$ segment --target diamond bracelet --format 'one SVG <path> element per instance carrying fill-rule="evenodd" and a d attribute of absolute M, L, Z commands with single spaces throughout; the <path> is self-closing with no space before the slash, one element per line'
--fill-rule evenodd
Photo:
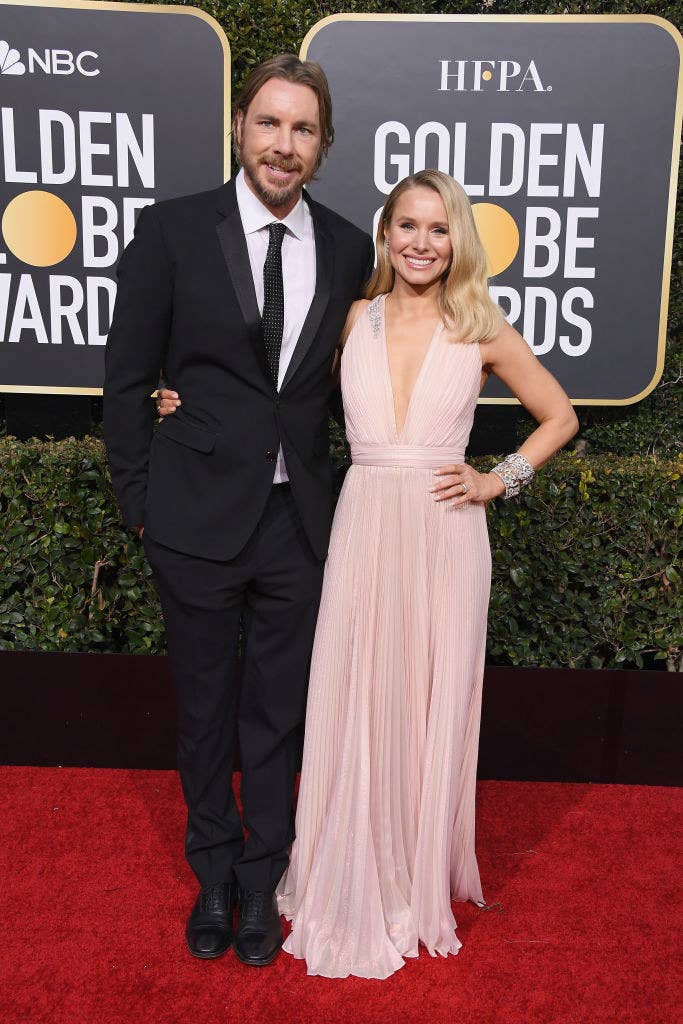
<path fill-rule="evenodd" d="M 522 487 L 529 483 L 535 475 L 535 470 L 525 457 L 518 453 L 512 453 L 490 471 L 497 474 L 505 485 L 505 492 L 503 496 L 505 500 L 518 495 Z"/>

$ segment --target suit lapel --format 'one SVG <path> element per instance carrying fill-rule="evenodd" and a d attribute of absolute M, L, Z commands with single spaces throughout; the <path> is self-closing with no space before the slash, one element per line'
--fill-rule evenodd
<path fill-rule="evenodd" d="M 317 207 L 304 191 L 304 196 L 312 212 L 316 250 L 316 278 L 315 293 L 283 381 L 281 391 L 285 389 L 305 358 L 315 338 L 330 298 L 334 267 L 334 241 L 318 212 Z"/>
<path fill-rule="evenodd" d="M 221 217 L 216 227 L 219 242 L 238 302 L 242 316 L 258 361 L 267 380 L 270 379 L 267 370 L 261 328 L 261 319 L 255 292 L 248 250 L 237 203 L 234 179 L 223 185 L 218 211 Z"/>

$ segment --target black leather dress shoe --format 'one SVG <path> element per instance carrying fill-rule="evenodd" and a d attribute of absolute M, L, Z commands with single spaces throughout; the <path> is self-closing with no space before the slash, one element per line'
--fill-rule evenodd
<path fill-rule="evenodd" d="M 207 959 L 216 958 L 224 954 L 230 946 L 233 936 L 233 914 L 236 902 L 236 885 L 232 883 L 218 883 L 201 890 L 187 923 L 186 930 L 186 938 L 187 946 L 191 954 L 197 957 Z"/>
<path fill-rule="evenodd" d="M 242 963 L 254 966 L 264 966 L 271 963 L 276 958 L 283 941 L 282 927 L 274 894 L 269 892 L 259 892 L 240 890 L 240 919 L 235 936 L 234 945 L 235 954 Z"/>

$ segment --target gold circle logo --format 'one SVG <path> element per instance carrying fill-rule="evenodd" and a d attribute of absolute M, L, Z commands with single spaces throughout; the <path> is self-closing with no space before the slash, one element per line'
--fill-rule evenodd
<path fill-rule="evenodd" d="M 487 203 L 474 203 L 471 208 L 479 236 L 486 252 L 488 260 L 488 276 L 493 277 L 505 270 L 511 265 L 519 249 L 519 230 L 513 218 L 507 211 L 495 204 Z"/>
<path fill-rule="evenodd" d="M 8 248 L 18 260 L 35 267 L 46 267 L 55 265 L 65 259 L 71 252 L 76 242 L 77 232 L 76 220 L 71 210 L 64 201 L 52 193 L 40 190 L 33 190 L 18 195 L 8 204 L 2 218 L 2 234 Z"/>

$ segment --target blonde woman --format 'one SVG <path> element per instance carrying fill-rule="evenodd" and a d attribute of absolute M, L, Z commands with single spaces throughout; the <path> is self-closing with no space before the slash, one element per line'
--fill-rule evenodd
<path fill-rule="evenodd" d="M 578 421 L 564 392 L 488 297 L 485 258 L 465 193 L 454 180 L 437 171 L 421 171 L 398 184 L 385 203 L 377 234 L 378 263 L 364 299 L 352 305 L 342 338 L 341 376 L 347 435 L 353 453 L 334 519 L 312 659 L 301 783 L 290 864 L 278 887 L 279 908 L 293 923 L 284 949 L 306 962 L 309 974 L 386 978 L 424 946 L 431 955 L 457 953 L 459 946 L 451 899 L 484 903 L 475 854 L 475 781 L 491 564 L 485 512 L 488 499 L 513 496 L 575 432 Z M 522 447 L 489 473 L 481 474 L 463 462 L 478 396 L 489 372 L 501 378 L 540 424 Z"/>

